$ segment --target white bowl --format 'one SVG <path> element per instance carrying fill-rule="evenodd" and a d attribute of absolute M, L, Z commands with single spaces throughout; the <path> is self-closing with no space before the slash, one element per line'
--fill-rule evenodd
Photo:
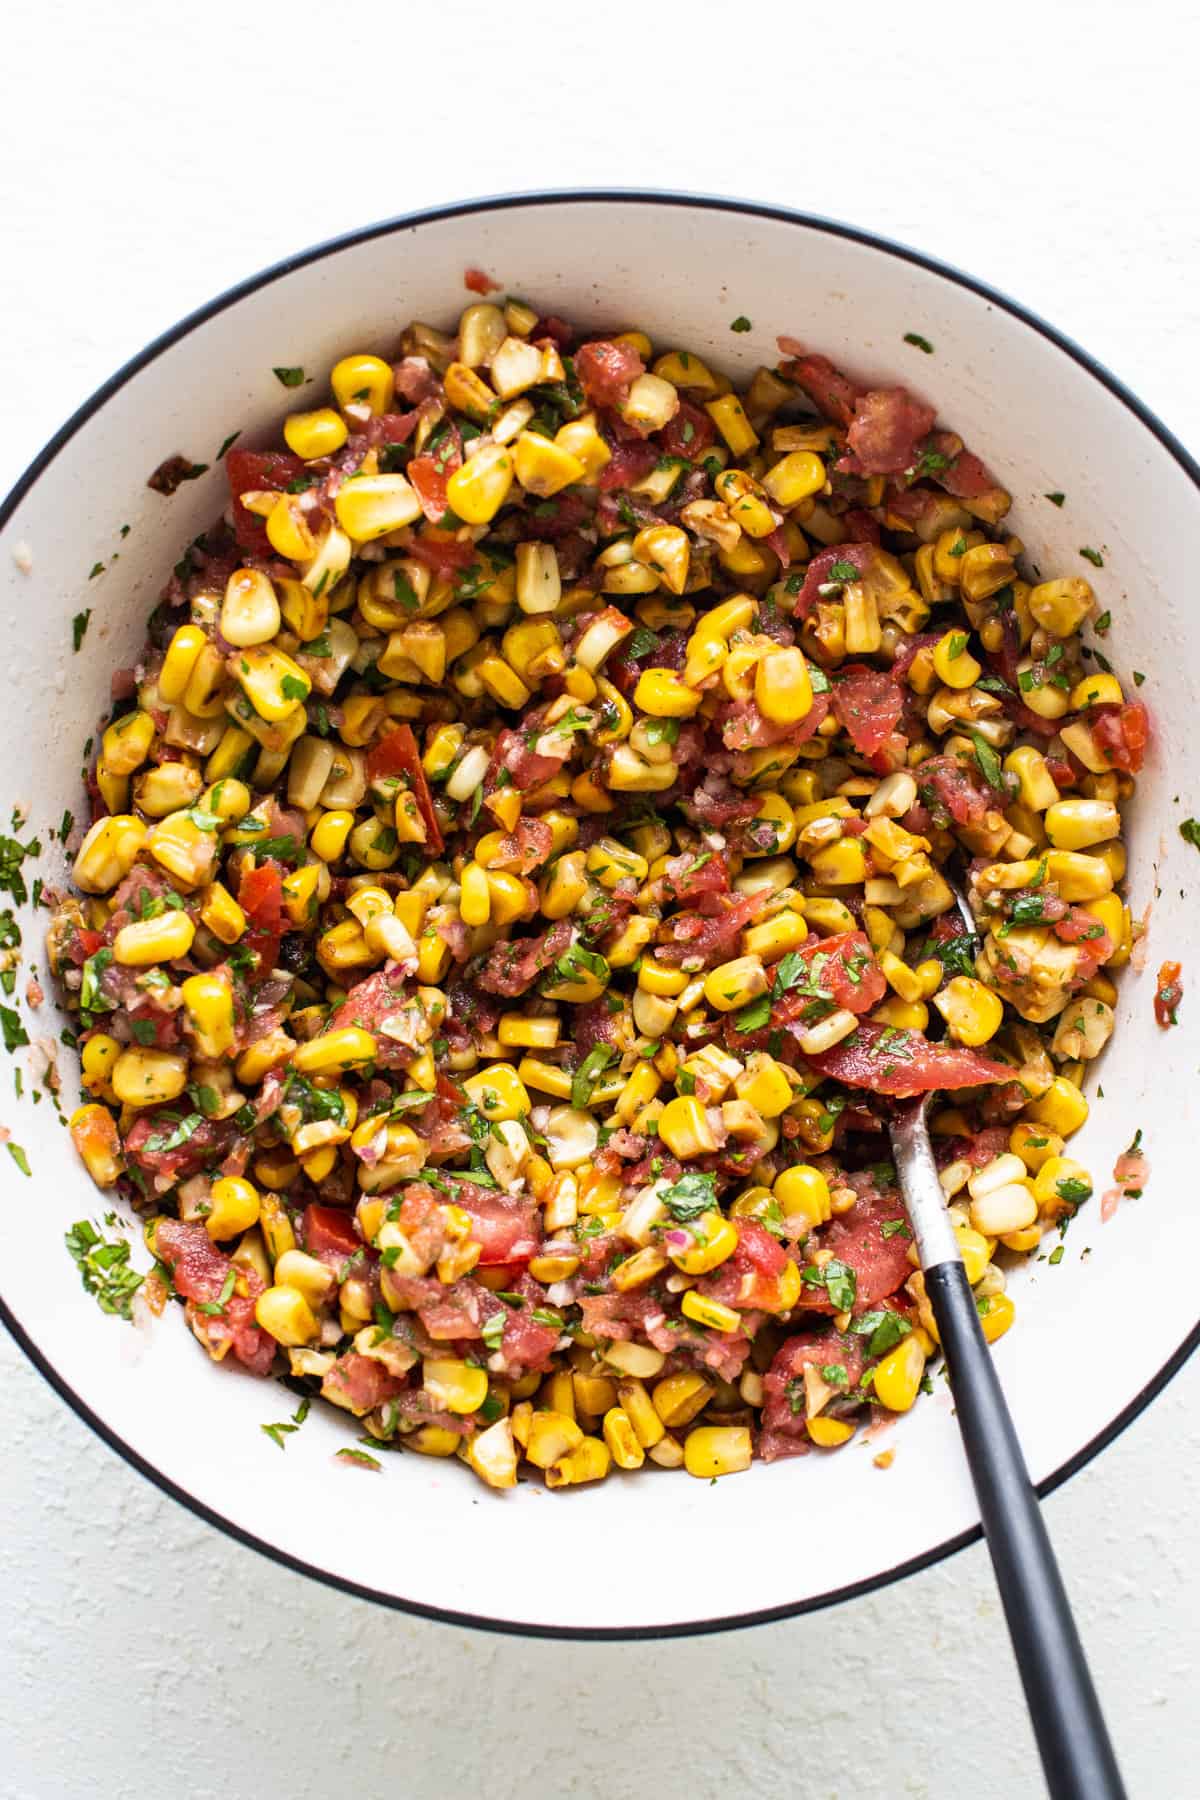
<path fill-rule="evenodd" d="M 1155 897 L 1148 973 L 1123 975 L 1116 1038 L 1097 1072 L 1105 1094 L 1073 1148 L 1105 1184 L 1114 1159 L 1140 1126 L 1153 1171 L 1147 1192 L 1102 1226 L 1096 1201 L 1073 1224 L 1060 1265 L 1041 1261 L 1012 1281 L 1019 1322 L 994 1352 L 1035 1479 L 1044 1493 L 1080 1466 L 1130 1421 L 1196 1346 L 1200 1227 L 1190 1147 L 1200 996 L 1184 997 L 1181 1029 L 1164 1034 L 1152 1022 L 1153 967 L 1166 956 L 1196 968 L 1200 930 L 1185 898 L 1200 866 L 1176 825 L 1200 799 L 1192 751 L 1200 641 L 1191 600 L 1200 559 L 1200 471 L 1176 441 L 1111 375 L 1013 301 L 906 249 L 828 222 L 734 201 L 648 194 L 555 194 L 465 203 L 375 226 L 297 256 L 219 298 L 151 345 L 84 405 L 38 458 L 0 511 L 9 690 L 0 732 L 6 803 L 22 801 L 43 838 L 66 807 L 84 815 L 80 749 L 106 708 L 110 671 L 134 659 L 149 609 L 180 550 L 225 504 L 220 467 L 163 500 L 145 478 L 169 453 L 209 462 L 232 430 L 251 443 L 275 436 L 288 402 L 271 369 L 297 363 L 320 376 L 342 352 L 390 345 L 412 316 L 449 326 L 462 306 L 468 264 L 588 329 L 637 324 L 737 377 L 776 357 L 775 334 L 790 333 L 865 377 L 907 383 L 931 401 L 1016 495 L 1012 522 L 1042 570 L 1090 575 L 1114 620 L 1107 646 L 1119 675 L 1143 671 L 1156 734 L 1130 820 L 1131 901 L 1136 915 Z M 680 1633 L 785 1616 L 861 1592 L 926 1564 L 978 1536 L 978 1518 L 944 1384 L 886 1437 L 897 1456 L 887 1474 L 871 1466 L 878 1442 L 777 1464 L 713 1485 L 653 1472 L 562 1495 L 528 1485 L 498 1497 L 454 1464 L 396 1455 L 374 1476 L 332 1460 L 354 1431 L 319 1407 L 282 1453 L 258 1428 L 295 1408 L 288 1391 L 212 1365 L 174 1311 L 142 1331 L 104 1316 L 82 1289 L 62 1242 L 71 1221 L 104 1212 L 48 1102 L 32 1103 L 29 1085 L 2 1115 L 33 1166 L 29 1183 L 7 1161 L 0 1219 L 0 1286 L 4 1321 L 62 1396 L 128 1460 L 204 1518 L 298 1570 L 411 1611 L 477 1625 L 590 1636 Z M 71 654 L 71 617 L 94 608 L 83 654 Z M 39 867 L 49 881 L 62 875 L 62 852 L 50 844 Z M 37 947 L 46 915 L 21 914 L 27 945 Z M 1103 572 L 1080 564 L 1081 544 L 1103 550 Z M 913 331 L 934 343 L 930 357 L 903 341 Z M 59 1029 L 49 1000 L 37 1023 Z M 1061 511 L 1042 496 L 1065 490 Z"/>

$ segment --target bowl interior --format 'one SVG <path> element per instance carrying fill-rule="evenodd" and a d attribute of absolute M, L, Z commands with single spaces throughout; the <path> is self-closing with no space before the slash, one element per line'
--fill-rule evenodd
<path fill-rule="evenodd" d="M 1012 523 L 1043 572 L 1088 574 L 1114 621 L 1104 647 L 1127 688 L 1141 671 L 1156 733 L 1129 822 L 1130 900 L 1136 916 L 1152 906 L 1148 972 L 1123 974 L 1116 1037 L 1089 1082 L 1093 1117 L 1072 1147 L 1105 1188 L 1115 1157 L 1140 1127 L 1153 1173 L 1147 1192 L 1103 1226 L 1094 1201 L 1071 1227 L 1060 1264 L 1041 1260 L 1012 1279 L 1019 1321 L 995 1352 L 1036 1481 L 1063 1470 L 1139 1400 L 1193 1333 L 1200 1220 L 1188 1184 L 1195 1018 L 1185 1000 L 1180 1029 L 1163 1035 L 1152 1022 L 1153 967 L 1168 955 L 1191 967 L 1199 930 L 1185 903 L 1196 856 L 1176 830 L 1190 808 L 1186 773 L 1167 754 L 1196 712 L 1200 644 L 1186 599 L 1200 556 L 1200 499 L 1191 473 L 1163 436 L 1079 358 L 996 298 L 892 248 L 766 210 L 642 197 L 582 197 L 466 207 L 361 235 L 260 277 L 169 336 L 90 404 L 22 486 L 0 530 L 9 698 L 0 725 L 6 806 L 21 805 L 46 848 L 33 873 L 60 880 L 64 856 L 48 834 L 67 808 L 83 817 L 82 748 L 105 709 L 111 671 L 134 660 L 148 611 L 182 548 L 225 504 L 217 450 L 232 431 L 264 443 L 290 406 L 272 368 L 303 365 L 315 405 L 331 362 L 356 348 L 388 349 L 411 317 L 450 327 L 466 299 L 463 269 L 479 264 L 507 289 L 590 328 L 642 326 L 658 345 L 686 347 L 733 377 L 775 360 L 775 334 L 789 333 L 869 379 L 904 382 L 932 402 L 1016 496 Z M 396 1455 L 374 1476 L 332 1460 L 354 1434 L 316 1409 L 282 1454 L 258 1428 L 294 1410 L 288 1391 L 211 1365 L 174 1313 L 140 1330 L 109 1320 L 82 1291 L 61 1240 L 73 1220 L 104 1213 L 49 1102 L 26 1073 L 24 1098 L 9 1100 L 3 1120 L 29 1157 L 30 1181 L 9 1165 L 0 1224 L 0 1292 L 11 1323 L 72 1400 L 160 1480 L 225 1524 L 313 1571 L 402 1604 L 482 1621 L 595 1632 L 679 1627 L 813 1605 L 935 1554 L 978 1522 L 945 1386 L 887 1433 L 897 1457 L 885 1475 L 871 1467 L 879 1442 L 772 1466 L 714 1485 L 650 1475 L 559 1495 L 529 1485 L 496 1497 L 452 1464 Z M 149 472 L 176 451 L 214 467 L 167 500 L 146 489 Z M 19 910 L 28 955 L 39 963 L 45 916 Z M 25 1020 L 31 1036 L 58 1037 L 53 998 Z M 72 654 L 72 617 L 92 608 L 83 652 Z M 1102 551 L 1102 571 L 1080 562 L 1082 545 Z M 927 356 L 903 340 L 913 331 L 935 346 Z M 68 1070 L 62 1098 L 69 1111 L 78 1091 Z"/>

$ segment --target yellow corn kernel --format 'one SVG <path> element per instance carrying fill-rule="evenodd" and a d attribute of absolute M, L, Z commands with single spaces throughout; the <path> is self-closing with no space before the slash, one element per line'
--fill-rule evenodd
<path fill-rule="evenodd" d="M 451 955 L 449 946 L 435 929 L 431 927 L 422 932 L 418 941 L 418 978 L 424 984 L 435 985 L 444 977 L 450 965 Z"/>
<path fill-rule="evenodd" d="M 183 982 L 180 991 L 197 1050 L 207 1060 L 214 1061 L 227 1055 L 235 1043 L 235 1026 L 232 990 L 228 980 L 214 972 L 193 975 Z"/>
<path fill-rule="evenodd" d="M 292 871 L 283 878 L 282 889 L 284 908 L 291 923 L 300 928 L 312 923 L 316 916 L 319 900 L 319 887 L 322 877 L 322 864 L 313 863 Z M 240 928 L 233 938 L 222 937 L 222 941 L 231 942 L 241 935 Z"/>
<path fill-rule="evenodd" d="M 108 893 L 129 873 L 147 836 L 145 824 L 131 815 L 116 814 L 101 818 L 90 827 L 76 856 L 72 876 L 76 886 L 88 894 Z"/>
<path fill-rule="evenodd" d="M 545 1471 L 547 1486 L 551 1489 L 605 1479 L 611 1465 L 611 1454 L 607 1445 L 601 1438 L 585 1437 L 574 1449 L 556 1461 Z"/>
<path fill-rule="evenodd" d="M 703 1296 L 693 1289 L 689 1289 L 683 1296 L 681 1307 L 683 1314 L 705 1328 L 724 1333 L 740 1330 L 741 1316 L 732 1308 Z"/>
<path fill-rule="evenodd" d="M 87 1089 L 106 1098 L 115 1098 L 112 1092 L 110 1079 L 112 1067 L 121 1053 L 122 1046 L 117 1039 L 104 1032 L 95 1032 L 84 1043 L 81 1050 L 81 1069 L 83 1084 Z"/>
<path fill-rule="evenodd" d="M 260 571 L 246 568 L 233 571 L 226 584 L 220 617 L 220 631 L 229 643 L 239 648 L 257 646 L 268 642 L 279 632 L 282 616 L 273 585 L 267 576 Z"/>
<path fill-rule="evenodd" d="M 466 1440 L 461 1452 L 464 1460 L 487 1485 L 495 1489 L 507 1489 L 517 1486 L 517 1455 L 510 1423 L 507 1418 L 501 1418 L 485 1430 Z"/>
<path fill-rule="evenodd" d="M 785 1219 L 800 1218 L 813 1227 L 829 1222 L 833 1215 L 831 1194 L 827 1180 L 820 1170 L 809 1164 L 797 1164 L 780 1173 L 775 1182 L 773 1192 Z"/>
<path fill-rule="evenodd" d="M 287 719 L 301 707 L 311 691 L 311 679 L 294 660 L 279 649 L 251 646 L 241 651 L 236 662 L 237 678 L 247 699 L 260 718 L 274 724 Z"/>
<path fill-rule="evenodd" d="M 928 1023 L 928 1008 L 921 1002 L 910 1003 L 890 996 L 870 1013 L 871 1020 L 899 1029 L 923 1031 Z"/>
<path fill-rule="evenodd" d="M 1006 1292 L 1000 1292 L 987 1297 L 979 1303 L 981 1330 L 986 1342 L 993 1343 L 1009 1329 L 1015 1319 L 1015 1305 Z"/>
<path fill-rule="evenodd" d="M 186 1086 L 188 1067 L 187 1057 L 150 1047 L 132 1045 L 125 1048 L 112 1066 L 111 1080 L 114 1092 L 119 1100 L 132 1107 L 144 1107 L 177 1098 Z"/>
<path fill-rule="evenodd" d="M 969 653 L 967 632 L 953 629 L 946 632 L 932 648 L 933 667 L 939 679 L 950 689 L 963 690 L 971 687 L 983 672 L 982 665 Z"/>
<path fill-rule="evenodd" d="M 714 1391 L 712 1384 L 696 1372 L 685 1372 L 664 1377 L 656 1383 L 652 1393 L 653 1407 L 663 1425 L 670 1430 L 690 1423 L 709 1401 Z"/>
<path fill-rule="evenodd" d="M 742 1073 L 734 1078 L 734 1090 L 738 1098 L 751 1105 L 764 1120 L 780 1117 L 791 1103 L 793 1096 L 792 1087 L 781 1065 L 766 1052 L 753 1052 L 746 1060 Z"/>
<path fill-rule="evenodd" d="M 344 410 L 364 407 L 377 416 L 390 410 L 394 394 L 394 379 L 391 366 L 380 358 L 367 352 L 345 356 L 335 364 L 330 374 L 330 385 L 338 406 Z"/>
<path fill-rule="evenodd" d="M 910 1410 L 916 1399 L 925 1368 L 926 1354 L 918 1333 L 914 1331 L 907 1336 L 881 1359 L 875 1367 L 872 1387 L 876 1399 L 891 1412 L 900 1413 Z"/>
<path fill-rule="evenodd" d="M 1120 682 L 1112 673 L 1098 672 L 1088 675 L 1078 682 L 1071 692 L 1069 699 L 1071 710 L 1082 710 L 1094 705 L 1123 703 L 1124 695 Z"/>
<path fill-rule="evenodd" d="M 487 924 L 491 914 L 491 899 L 487 873 L 477 862 L 470 862 L 463 868 L 460 878 L 459 910 L 463 921 L 467 926 L 476 927 Z"/>
<path fill-rule="evenodd" d="M 833 1417 L 818 1416 L 806 1421 L 806 1429 L 811 1440 L 821 1448 L 838 1448 L 853 1438 L 855 1427 L 851 1421 Z"/>
<path fill-rule="evenodd" d="M 418 495 L 404 476 L 397 472 L 351 476 L 343 483 L 334 501 L 334 509 L 339 525 L 350 540 L 356 544 L 369 542 L 414 523 L 422 517 L 422 510 Z"/>
<path fill-rule="evenodd" d="M 508 1014 L 501 1017 L 497 1030 L 499 1044 L 508 1047 L 552 1048 L 559 1043 L 560 1022 L 557 1016 L 540 1017 L 517 1014 Z"/>
<path fill-rule="evenodd" d="M 75 1109 L 70 1116 L 69 1129 L 73 1144 L 95 1185 L 104 1189 L 115 1185 L 125 1169 L 120 1140 L 115 1121 L 104 1106 L 91 1102 Z"/>
<path fill-rule="evenodd" d="M 292 414 L 284 422 L 283 433 L 286 444 L 291 452 L 305 461 L 331 456 L 345 444 L 348 436 L 348 428 L 342 417 L 331 408 L 321 408 L 314 411 Z"/>
<path fill-rule="evenodd" d="M 767 992 L 769 983 L 761 959 L 754 956 L 744 956 L 720 965 L 709 972 L 704 981 L 704 995 L 709 1004 L 721 1012 L 740 1009 Z"/>
<path fill-rule="evenodd" d="M 705 408 L 735 458 L 744 455 L 757 446 L 760 440 L 746 415 L 741 402 L 735 394 L 726 394 L 715 400 L 706 402 Z"/>
<path fill-rule="evenodd" d="M 1092 1193 L 1092 1182 L 1088 1170 L 1076 1160 L 1059 1155 L 1046 1157 L 1034 1180 L 1033 1190 L 1040 1212 L 1051 1217 L 1072 1212 L 1075 1205 Z M 1066 1198 L 1062 1191 L 1063 1184 L 1068 1186 L 1068 1192 L 1075 1196 L 1074 1200 Z"/>
<path fill-rule="evenodd" d="M 186 956 L 191 949 L 195 934 L 194 923 L 185 912 L 172 910 L 151 919 L 134 922 L 120 929 L 113 942 L 113 957 L 118 964 L 139 967 L 169 961 Z"/>
<path fill-rule="evenodd" d="M 686 684 L 677 672 L 668 669 L 652 668 L 643 671 L 638 680 L 633 697 L 635 706 L 643 713 L 659 718 L 689 718 L 698 710 L 702 695 Z"/>
<path fill-rule="evenodd" d="M 1121 829 L 1121 820 L 1116 805 L 1100 799 L 1070 798 L 1057 801 L 1048 807 L 1044 817 L 1045 830 L 1050 843 L 1057 850 L 1080 851 L 1118 837 Z"/>
<path fill-rule="evenodd" d="M 575 1420 L 573 1409 L 570 1413 L 543 1409 L 531 1411 L 523 1448 L 526 1459 L 536 1467 L 546 1470 L 578 1447 L 583 1441 L 584 1433 Z"/>
<path fill-rule="evenodd" d="M 298 1071 L 307 1074 L 332 1072 L 374 1061 L 377 1050 L 377 1041 L 372 1033 L 360 1027 L 350 1026 L 326 1032 L 302 1045 L 297 1049 L 293 1058 L 293 1065 Z"/>
<path fill-rule="evenodd" d="M 507 447 L 493 445 L 472 455 L 448 478 L 447 491 L 449 505 L 459 518 L 470 524 L 486 524 L 498 513 L 508 496 L 514 473 L 514 455 Z"/>
<path fill-rule="evenodd" d="M 210 1209 L 204 1221 L 207 1234 L 216 1242 L 226 1241 L 257 1225 L 260 1213 L 260 1199 L 257 1191 L 251 1183 L 240 1177 L 223 1177 L 214 1182 L 209 1198 Z"/>
<path fill-rule="evenodd" d="M 528 1114 L 531 1104 L 528 1093 L 517 1070 L 510 1064 L 497 1061 L 467 1077 L 462 1085 L 469 1098 L 482 1115 L 491 1122 L 520 1119 Z"/>
<path fill-rule="evenodd" d="M 1035 813 L 1043 813 L 1060 799 L 1059 791 L 1048 769 L 1045 758 L 1040 751 L 1031 746 L 1019 746 L 1005 757 L 1004 766 L 1007 771 L 1016 775 L 1020 784 L 1019 792 L 1022 804 Z"/>
<path fill-rule="evenodd" d="M 738 1235 L 736 1227 L 719 1212 L 710 1211 L 702 1214 L 689 1231 L 692 1241 L 690 1248 L 667 1250 L 671 1260 L 684 1273 L 690 1275 L 702 1275 L 721 1265 L 737 1249 Z"/>
<path fill-rule="evenodd" d="M 215 749 L 205 765 L 205 776 L 211 783 L 237 776 L 246 776 L 257 758 L 257 745 L 250 733 L 232 725 L 225 729 Z"/>
<path fill-rule="evenodd" d="M 973 1287 L 981 1280 L 990 1261 L 991 1247 L 988 1239 L 970 1225 L 964 1224 L 955 1224 L 955 1233 L 968 1283 Z"/>
<path fill-rule="evenodd" d="M 787 454 L 762 476 L 762 484 L 776 504 L 786 511 L 823 489 L 827 479 L 826 468 L 819 456 L 810 451 L 800 450 Z"/>
<path fill-rule="evenodd" d="M 684 1447 L 684 1466 L 689 1474 L 699 1479 L 709 1480 L 748 1470 L 752 1459 L 752 1439 L 750 1429 L 744 1426 L 700 1427 L 688 1434 Z"/>
<path fill-rule="evenodd" d="M 158 676 L 157 685 L 160 698 L 169 705 L 174 705 L 183 699 L 195 662 L 208 640 L 203 630 L 196 625 L 186 624 L 176 630 L 169 644 Z"/>
<path fill-rule="evenodd" d="M 595 413 L 588 413 L 563 425 L 555 436 L 555 444 L 568 453 L 582 465 L 583 474 L 572 479 L 593 482 L 611 459 L 611 451 L 598 430 Z"/>
<path fill-rule="evenodd" d="M 280 1028 L 256 1040 L 241 1053 L 235 1066 L 238 1080 L 246 1086 L 256 1086 L 270 1070 L 286 1062 L 295 1048 L 295 1040 Z"/>
<path fill-rule="evenodd" d="M 1112 871 L 1102 856 L 1064 850 L 1051 850 L 1046 857 L 1048 880 L 1056 884 L 1061 898 L 1071 903 L 1089 904 L 1111 893 L 1114 879 Z"/>
<path fill-rule="evenodd" d="M 684 971 L 655 963 L 652 958 L 645 958 L 638 971 L 638 985 L 651 994 L 664 997 L 678 997 L 688 985 L 690 979 Z"/>
<path fill-rule="evenodd" d="M 585 478 L 587 472 L 584 462 L 562 443 L 523 429 L 518 435 L 513 446 L 513 461 L 517 481 L 526 492 L 540 498 L 553 496 L 568 486 Z"/>
<path fill-rule="evenodd" d="M 813 706 L 813 693 L 807 664 L 800 648 L 790 647 L 773 650 L 759 660 L 755 668 L 754 689 L 755 699 L 760 711 L 775 724 L 794 724 L 806 717 Z"/>
<path fill-rule="evenodd" d="M 1069 1137 L 1085 1123 L 1089 1112 L 1088 1104 L 1077 1084 L 1060 1075 L 1055 1077 L 1047 1091 L 1025 1108 L 1025 1115 L 1028 1120 L 1047 1127 L 1062 1139 Z"/>
<path fill-rule="evenodd" d="M 774 963 L 788 952 L 796 949 L 808 939 L 808 925 L 802 912 L 787 910 L 760 924 L 747 928 L 742 935 L 742 945 L 748 955 L 758 957 L 765 963 Z"/>
<path fill-rule="evenodd" d="M 342 855 L 350 832 L 355 822 L 354 813 L 345 809 L 335 809 L 322 814 L 310 834 L 309 843 L 313 853 L 326 863 L 334 862 Z"/>
<path fill-rule="evenodd" d="M 281 1285 L 273 1285 L 260 1294 L 255 1303 L 255 1318 L 260 1327 L 285 1347 L 299 1347 L 316 1342 L 320 1335 L 320 1324 L 304 1296 L 297 1289 Z"/>
<path fill-rule="evenodd" d="M 487 1397 L 488 1379 L 486 1370 L 453 1358 L 426 1358 L 422 1366 L 422 1386 L 436 1409 L 458 1414 L 467 1414 L 477 1411 Z"/>
<path fill-rule="evenodd" d="M 1095 596 L 1089 582 L 1082 578 L 1067 578 L 1037 584 L 1030 590 L 1027 601 L 1029 612 L 1035 621 L 1055 637 L 1064 638 L 1077 630 L 1092 610 Z"/>
<path fill-rule="evenodd" d="M 664 1434 L 665 1427 L 641 1379 L 631 1378 L 618 1383 L 617 1396 L 621 1407 L 642 1449 L 647 1451 L 660 1441 Z"/>
<path fill-rule="evenodd" d="M 717 1147 L 716 1137 L 709 1126 L 705 1110 L 694 1096 L 676 1096 L 668 1102 L 659 1120 L 659 1137 L 672 1154 L 684 1160 L 714 1151 Z"/>
<path fill-rule="evenodd" d="M 686 588 L 690 563 L 690 544 L 686 533 L 680 527 L 669 525 L 652 525 L 639 530 L 633 538 L 632 551 L 636 561 L 652 569 L 671 593 L 681 596 Z"/>
<path fill-rule="evenodd" d="M 102 738 L 102 755 L 105 766 L 113 776 L 129 775 L 142 764 L 149 753 L 154 737 L 154 722 L 148 712 L 136 711 L 125 715 L 107 728 Z"/>
<path fill-rule="evenodd" d="M 810 852 L 809 861 L 814 879 L 824 886 L 861 886 L 867 878 L 866 853 L 860 838 L 843 838 L 832 844 Z M 815 916 L 811 901 L 806 908 L 807 917 L 815 924 Z"/>
<path fill-rule="evenodd" d="M 644 1449 L 626 1412 L 620 1407 L 613 1407 L 605 1413 L 602 1427 L 604 1440 L 617 1468 L 631 1470 L 642 1466 L 645 1458 Z"/>
<path fill-rule="evenodd" d="M 670 351 L 657 358 L 652 366 L 652 372 L 675 387 L 690 391 L 717 395 L 720 391 L 717 380 L 700 358 L 690 351 Z M 649 355 L 649 343 L 642 355 Z"/>
<path fill-rule="evenodd" d="M 956 976 L 933 997 L 933 1003 L 946 1021 L 950 1035 L 966 1046 L 977 1047 L 989 1041 L 999 1029 L 1003 1019 L 1003 1003 L 995 993 L 972 976 Z"/>

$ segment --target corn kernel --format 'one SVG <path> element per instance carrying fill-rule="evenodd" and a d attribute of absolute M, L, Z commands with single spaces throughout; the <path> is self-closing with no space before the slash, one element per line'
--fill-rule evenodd
<path fill-rule="evenodd" d="M 684 1465 L 688 1473 L 696 1478 L 710 1480 L 749 1469 L 752 1458 L 752 1439 L 750 1429 L 744 1426 L 701 1427 L 689 1433 L 684 1446 Z"/>

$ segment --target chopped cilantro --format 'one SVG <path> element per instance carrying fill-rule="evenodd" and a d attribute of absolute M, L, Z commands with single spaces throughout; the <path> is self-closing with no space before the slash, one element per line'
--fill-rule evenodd
<path fill-rule="evenodd" d="M 691 1171 L 681 1176 L 660 1198 L 675 1222 L 683 1224 L 692 1222 L 716 1206 L 716 1183 L 714 1174 L 696 1171 Z"/>
<path fill-rule="evenodd" d="M 124 1239 L 106 1241 L 94 1225 L 86 1219 L 75 1223 L 65 1235 L 64 1240 L 68 1250 L 79 1269 L 82 1283 L 86 1291 L 94 1296 L 103 1312 L 130 1320 L 132 1299 L 143 1280 L 142 1275 L 129 1266 L 130 1244 Z"/>
<path fill-rule="evenodd" d="M 1079 554 L 1097 568 L 1102 568 L 1104 564 L 1103 555 L 1093 548 L 1085 546 L 1079 548 Z"/>
<path fill-rule="evenodd" d="M 295 366 L 290 367 L 280 366 L 275 366 L 272 371 L 276 377 L 285 388 L 295 388 L 302 384 L 305 378 L 303 367 Z"/>
<path fill-rule="evenodd" d="M 927 354 L 933 354 L 934 347 L 930 340 L 920 334 L 913 332 L 905 333 L 903 341 L 917 348 Z"/>
<path fill-rule="evenodd" d="M 740 315 L 731 322 L 730 330 L 736 333 L 744 333 L 749 332 L 752 328 L 752 323 L 750 319 L 744 315 Z"/>
<path fill-rule="evenodd" d="M 1043 497 L 1059 508 L 1063 507 L 1065 500 L 1065 493 L 1061 491 L 1046 492 Z"/>

